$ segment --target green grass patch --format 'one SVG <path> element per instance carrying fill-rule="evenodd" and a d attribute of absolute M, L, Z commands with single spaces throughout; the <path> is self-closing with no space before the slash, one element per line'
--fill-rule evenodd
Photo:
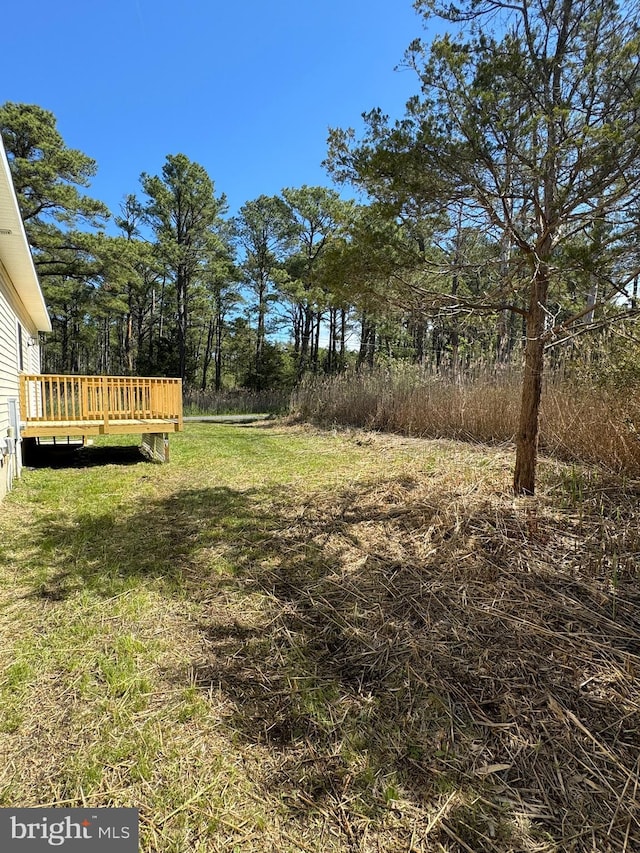
<path fill-rule="evenodd" d="M 141 851 L 337 851 L 374 850 L 575 851 L 635 840 L 631 791 L 640 727 L 636 666 L 639 537 L 637 484 L 543 460 L 539 499 L 514 503 L 509 493 L 511 462 L 509 450 L 338 430 L 324 432 L 270 422 L 251 426 L 192 424 L 171 439 L 171 464 L 153 465 L 136 456 L 135 439 L 108 440 L 30 470 L 2 505 L 0 583 L 0 804 L 5 805 L 127 805 L 141 809 Z"/>

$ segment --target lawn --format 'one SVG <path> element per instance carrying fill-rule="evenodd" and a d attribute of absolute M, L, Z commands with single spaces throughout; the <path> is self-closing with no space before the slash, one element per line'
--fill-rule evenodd
<path fill-rule="evenodd" d="M 161 466 L 141 461 L 134 444 L 96 445 L 27 472 L 3 505 L 0 523 L 0 806 L 134 806 L 140 809 L 142 852 L 313 851 L 629 851 L 640 848 L 639 774 L 640 766 L 640 529 L 638 507 L 640 484 L 542 459 L 538 498 L 514 501 L 510 494 L 512 449 L 345 431 L 322 431 L 275 421 L 253 426 L 191 424 L 171 441 L 171 464 Z"/>

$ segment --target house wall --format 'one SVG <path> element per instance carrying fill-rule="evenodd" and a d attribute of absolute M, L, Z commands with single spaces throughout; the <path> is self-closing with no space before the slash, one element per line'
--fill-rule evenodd
<path fill-rule="evenodd" d="M 15 477 L 19 475 L 21 466 L 21 453 L 20 443 L 13 440 L 9 435 L 10 421 L 9 400 L 19 398 L 19 386 L 18 377 L 21 367 L 25 372 L 38 373 L 40 369 L 40 355 L 38 342 L 30 346 L 30 342 L 38 341 L 38 333 L 28 316 L 18 296 L 3 267 L 0 264 L 0 500 L 10 488 Z M 19 348 L 19 337 L 23 340 Z"/>

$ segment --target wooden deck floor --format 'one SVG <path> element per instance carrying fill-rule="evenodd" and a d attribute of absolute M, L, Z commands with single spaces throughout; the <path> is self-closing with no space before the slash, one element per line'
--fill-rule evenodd
<path fill-rule="evenodd" d="M 182 427 L 178 419 L 113 419 L 106 424 L 102 421 L 93 420 L 53 421 L 26 421 L 21 430 L 21 435 L 26 438 L 41 437 L 92 436 L 99 435 L 122 434 L 169 433 L 180 431 Z"/>

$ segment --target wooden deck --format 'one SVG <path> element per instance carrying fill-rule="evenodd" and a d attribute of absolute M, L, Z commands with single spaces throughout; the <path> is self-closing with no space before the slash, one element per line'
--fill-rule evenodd
<path fill-rule="evenodd" d="M 156 378 L 20 374 L 20 387 L 21 435 L 25 438 L 104 435 L 115 434 L 152 434 L 176 432 L 183 429 L 181 379 Z"/>

